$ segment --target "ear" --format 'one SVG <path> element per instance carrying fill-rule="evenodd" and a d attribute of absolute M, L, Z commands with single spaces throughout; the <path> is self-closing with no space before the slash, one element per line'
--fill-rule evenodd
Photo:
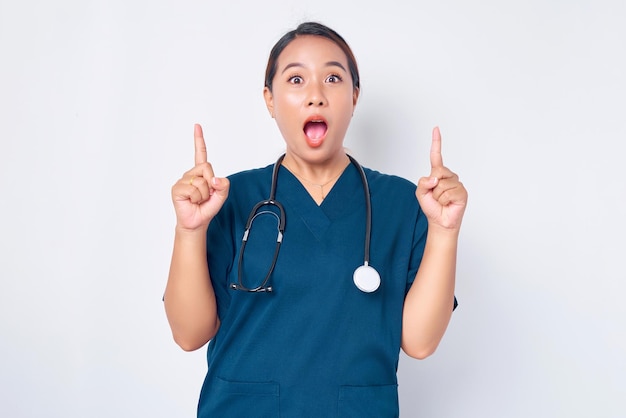
<path fill-rule="evenodd" d="M 267 108 L 272 118 L 274 118 L 274 110 L 273 95 L 269 88 L 268 87 L 264 87 L 263 93 L 266 105 Z"/>
<path fill-rule="evenodd" d="M 360 93 L 360 89 L 355 87 L 354 89 L 353 87 L 353 112 L 355 108 L 358 101 L 359 93 Z"/>

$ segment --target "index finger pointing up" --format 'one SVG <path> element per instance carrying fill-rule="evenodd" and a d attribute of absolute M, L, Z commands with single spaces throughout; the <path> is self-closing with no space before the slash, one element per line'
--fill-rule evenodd
<path fill-rule="evenodd" d="M 207 162 L 207 153 L 206 146 L 201 125 L 195 123 L 194 128 L 194 132 L 195 154 L 195 166 Z"/>
<path fill-rule="evenodd" d="M 432 134 L 432 141 L 430 153 L 430 158 L 431 168 L 439 167 L 443 167 L 443 163 L 441 151 L 441 136 L 439 128 L 435 127 Z"/>

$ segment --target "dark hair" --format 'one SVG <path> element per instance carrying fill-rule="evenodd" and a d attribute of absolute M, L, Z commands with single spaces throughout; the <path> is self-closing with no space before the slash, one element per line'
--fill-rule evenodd
<path fill-rule="evenodd" d="M 315 22 L 305 22 L 300 24 L 297 28 L 288 32 L 275 44 L 270 53 L 267 65 L 265 77 L 265 85 L 271 92 L 273 80 L 277 70 L 277 60 L 282 51 L 295 39 L 299 36 L 310 35 L 323 37 L 328 39 L 335 43 L 345 53 L 348 63 L 349 71 L 351 75 L 353 83 L 353 88 L 358 90 L 360 87 L 360 79 L 356 59 L 350 47 L 341 35 L 332 29 L 322 24 Z"/>

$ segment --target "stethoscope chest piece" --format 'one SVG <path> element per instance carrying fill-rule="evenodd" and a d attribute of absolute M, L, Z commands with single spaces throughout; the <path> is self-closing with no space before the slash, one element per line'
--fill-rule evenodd
<path fill-rule="evenodd" d="M 366 264 L 359 267 L 354 271 L 353 278 L 354 283 L 358 289 L 364 292 L 369 293 L 376 291 L 379 287 L 381 281 L 380 276 L 376 270 L 372 267 Z"/>

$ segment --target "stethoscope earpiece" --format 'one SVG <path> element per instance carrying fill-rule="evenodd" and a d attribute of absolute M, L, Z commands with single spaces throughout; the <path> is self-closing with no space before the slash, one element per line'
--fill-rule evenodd
<path fill-rule="evenodd" d="M 234 283 L 233 283 L 229 286 L 231 290 L 238 290 L 253 293 L 262 293 L 264 292 L 269 293 L 273 292 L 273 288 L 270 286 L 261 286 L 257 288 L 250 289 L 241 285 Z"/>

